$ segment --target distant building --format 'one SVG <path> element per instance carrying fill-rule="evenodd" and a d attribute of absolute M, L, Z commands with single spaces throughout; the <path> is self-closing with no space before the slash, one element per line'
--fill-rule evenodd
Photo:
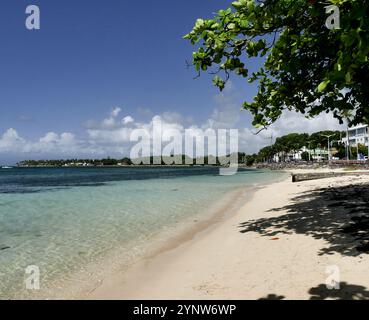
<path fill-rule="evenodd" d="M 369 141 L 368 136 L 369 138 L 369 134 L 368 125 L 359 125 L 348 129 L 348 137 L 349 145 L 353 147 L 355 147 L 359 144 L 363 145 L 368 146 Z M 342 139 L 343 143 L 347 144 L 347 137 L 346 137 Z"/>
<path fill-rule="evenodd" d="M 310 154 L 310 159 L 312 160 L 321 161 L 328 158 L 328 150 L 320 148 L 313 149 L 309 150 L 308 148 L 304 147 L 303 147 L 302 151 L 307 153 Z"/>
<path fill-rule="evenodd" d="M 321 161 L 328 158 L 328 151 L 325 149 L 320 148 L 314 149 L 309 150 L 307 147 L 304 147 L 294 152 L 290 152 L 285 155 L 281 156 L 280 154 L 275 154 L 273 158 L 273 162 L 277 162 L 278 163 L 283 161 L 286 162 L 300 161 L 303 160 L 303 153 L 311 154 L 310 155 L 310 160 Z"/>

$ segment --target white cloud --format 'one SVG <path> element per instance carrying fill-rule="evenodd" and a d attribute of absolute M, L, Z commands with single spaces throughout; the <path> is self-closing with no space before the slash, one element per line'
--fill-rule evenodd
<path fill-rule="evenodd" d="M 101 125 L 103 128 L 110 129 L 115 127 L 115 119 L 113 118 L 108 118 L 103 120 Z"/>
<path fill-rule="evenodd" d="M 247 128 L 240 130 L 240 150 L 250 153 L 257 152 L 261 148 L 271 144 L 271 138 L 273 141 L 278 137 L 291 133 L 311 133 L 326 130 L 345 130 L 345 126 L 339 124 L 338 120 L 334 118 L 331 114 L 322 113 L 313 119 L 307 119 L 304 115 L 289 111 L 285 111 L 279 120 L 265 130 L 256 135 L 258 131 L 257 129 Z"/>
<path fill-rule="evenodd" d="M 59 134 L 55 132 L 48 132 L 35 142 L 22 138 L 15 129 L 9 128 L 0 138 L 0 153 L 8 153 L 17 154 L 22 158 L 27 154 L 46 155 L 56 157 L 78 157 L 84 155 L 91 157 L 128 155 L 131 146 L 130 137 L 134 129 L 141 129 L 150 134 L 155 121 L 160 121 L 164 133 L 163 140 L 169 141 L 173 131 L 180 132 L 183 136 L 186 128 L 195 134 L 200 129 L 239 129 L 240 150 L 249 153 L 257 152 L 261 148 L 271 143 L 271 136 L 275 138 L 291 132 L 310 133 L 322 130 L 344 130 L 345 128 L 339 125 L 337 120 L 329 114 L 322 114 L 313 119 L 306 119 L 303 115 L 288 111 L 284 112 L 281 118 L 266 130 L 255 136 L 256 129 L 250 127 L 251 117 L 248 111 L 240 111 L 240 107 L 237 101 L 237 91 L 231 83 L 223 92 L 215 96 L 215 107 L 208 120 L 201 123 L 196 123 L 189 117 L 176 112 L 168 111 L 155 116 L 149 109 L 144 109 L 145 116 L 151 115 L 150 119 L 143 122 L 136 121 L 132 115 L 123 115 L 118 119 L 122 112 L 121 108 L 113 108 L 106 119 L 88 121 L 84 137 L 77 138 L 70 131 Z"/>
<path fill-rule="evenodd" d="M 130 133 L 132 129 L 128 128 L 116 128 L 112 130 L 106 130 L 104 128 L 100 129 L 91 129 L 87 131 L 89 139 L 89 141 L 93 143 L 96 142 L 111 144 L 125 143 L 129 142 Z"/>
<path fill-rule="evenodd" d="M 133 123 L 134 123 L 134 118 L 130 116 L 127 116 L 123 118 L 122 121 L 123 124 L 126 125 Z"/>
<path fill-rule="evenodd" d="M 17 154 L 40 154 L 71 155 L 79 153 L 87 153 L 91 151 L 82 141 L 76 140 L 74 134 L 66 132 L 59 135 L 59 134 L 52 132 L 47 133 L 36 142 L 28 141 L 20 136 L 16 130 L 11 128 L 4 133 L 0 139 L 0 153 Z"/>
<path fill-rule="evenodd" d="M 103 119 L 100 123 L 95 120 L 91 120 L 87 121 L 86 126 L 89 134 L 91 132 L 92 135 L 96 134 L 96 132 L 104 130 L 110 130 L 115 131 L 121 128 L 122 125 L 126 126 L 130 125 L 134 123 L 134 119 L 132 116 L 128 115 L 124 117 L 123 117 L 121 121 L 117 121 L 117 118 L 122 111 L 122 109 L 120 108 L 114 108 L 110 113 L 108 118 Z"/>
<path fill-rule="evenodd" d="M 240 150 L 249 153 L 258 152 L 261 148 L 271 144 L 271 136 L 275 142 L 275 138 L 290 133 L 311 133 L 326 130 L 345 130 L 345 126 L 340 125 L 337 119 L 334 118 L 331 113 L 327 114 L 323 113 L 312 119 L 307 119 L 303 114 L 290 111 L 285 111 L 279 120 L 265 130 L 256 135 L 259 130 L 252 127 L 251 122 L 252 117 L 249 111 L 244 110 L 240 111 L 240 103 L 236 101 L 238 97 L 238 93 L 232 82 L 229 82 L 223 92 L 214 96 L 217 106 L 209 119 L 202 127 L 205 129 L 210 127 L 215 129 L 222 128 L 239 128 L 239 140 Z"/>
<path fill-rule="evenodd" d="M 16 142 L 23 141 L 23 139 L 19 137 L 19 136 L 16 130 L 12 128 L 10 128 L 4 133 L 1 139 L 1 140 L 3 143 L 12 142 Z"/>
<path fill-rule="evenodd" d="M 120 113 L 122 110 L 121 108 L 118 107 L 114 108 L 111 112 L 111 116 L 112 118 L 116 118 Z"/>
<path fill-rule="evenodd" d="M 300 114 L 290 111 L 285 111 L 282 116 L 272 127 L 276 132 L 280 135 L 292 132 L 297 132 L 301 133 L 303 132 L 310 133 L 318 131 L 327 130 L 343 130 L 346 128 L 344 126 L 339 124 L 338 120 L 334 118 L 331 114 L 322 113 L 313 119 L 307 119 L 304 115 Z"/>
<path fill-rule="evenodd" d="M 56 133 L 52 132 L 48 132 L 50 133 L 47 133 L 44 137 L 40 138 L 39 142 L 43 144 L 44 142 L 45 144 L 52 143 L 58 141 L 59 137 Z"/>
<path fill-rule="evenodd" d="M 26 143 L 24 139 L 20 137 L 16 130 L 12 128 L 10 128 L 1 136 L 0 141 L 0 153 L 15 152 L 21 152 L 24 145 Z"/>

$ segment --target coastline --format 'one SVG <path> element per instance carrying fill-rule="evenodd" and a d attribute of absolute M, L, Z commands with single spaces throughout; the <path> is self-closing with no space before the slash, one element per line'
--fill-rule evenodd
<path fill-rule="evenodd" d="M 180 221 L 176 225 L 169 226 L 152 237 L 151 242 L 142 252 L 133 254 L 129 263 L 123 262 L 122 256 L 119 251 L 123 248 L 118 248 L 100 260 L 98 265 L 94 264 L 87 266 L 83 273 L 76 273 L 73 278 L 80 283 L 76 286 L 68 286 L 62 289 L 58 295 L 52 288 L 48 294 L 52 297 L 62 297 L 62 299 L 100 299 L 93 297 L 96 291 L 98 293 L 106 284 L 113 282 L 114 283 L 122 277 L 129 276 L 131 271 L 136 269 L 136 267 L 146 263 L 168 252 L 176 251 L 185 244 L 195 241 L 199 235 L 204 234 L 215 228 L 237 212 L 243 205 L 252 199 L 254 193 L 268 185 L 286 179 L 283 175 L 269 181 L 263 182 L 259 182 L 242 187 L 238 187 L 226 192 L 222 197 L 209 206 L 207 210 L 198 213 Z M 81 276 L 84 277 L 86 281 L 80 281 Z M 86 271 L 90 278 L 85 278 Z M 116 299 L 122 299 L 120 296 Z"/>
<path fill-rule="evenodd" d="M 205 237 L 231 219 L 248 203 L 252 201 L 255 194 L 270 186 L 283 181 L 290 181 L 291 177 L 283 176 L 268 182 L 258 183 L 254 185 L 236 189 L 225 194 L 215 205 L 210 207 L 208 211 L 197 216 L 197 220 L 193 221 L 193 216 L 186 221 L 182 221 L 183 227 L 174 227 L 172 236 L 169 236 L 163 232 L 153 241 L 155 245 L 148 249 L 145 254 L 137 259 L 130 265 L 118 272 L 112 272 L 92 288 L 89 289 L 75 295 L 68 295 L 67 299 L 119 299 L 137 299 L 129 295 L 121 294 L 121 290 L 131 292 L 132 288 L 136 287 L 136 280 L 140 283 L 146 272 L 145 267 L 151 268 L 151 262 L 161 261 L 163 258 L 163 264 L 166 264 L 166 255 L 180 254 L 183 249 L 202 238 Z M 125 283 L 129 277 L 133 283 Z M 123 282 L 122 287 L 115 285 Z M 151 299 L 148 294 L 144 299 Z M 160 237 L 165 241 L 160 242 Z M 120 291 L 115 294 L 111 293 L 116 291 Z M 161 273 L 161 268 L 157 271 Z M 174 297 L 171 299 L 178 299 Z"/>
<path fill-rule="evenodd" d="M 116 247 L 111 251 L 102 253 L 99 258 L 59 276 L 53 280 L 43 284 L 40 291 L 26 292 L 15 294 L 12 298 L 27 299 L 83 299 L 88 296 L 103 284 L 116 276 L 124 274 L 136 265 L 136 264 L 159 255 L 164 252 L 175 250 L 184 243 L 186 243 L 197 237 L 197 234 L 212 228 L 237 211 L 243 204 L 249 200 L 255 191 L 270 183 L 284 179 L 279 175 L 269 181 L 262 181 L 235 187 L 231 190 L 227 190 L 205 209 L 197 210 L 185 217 L 181 218 L 175 222 L 171 223 L 152 234 L 144 246 L 137 247 L 134 242 L 130 243 L 125 243 Z"/>
<path fill-rule="evenodd" d="M 89 292 L 73 297 L 83 299 L 153 299 L 302 299 L 368 298 L 369 279 L 366 275 L 369 257 L 354 250 L 346 253 L 345 248 L 351 245 L 353 238 L 344 238 L 341 244 L 334 236 L 348 219 L 344 215 L 341 221 L 329 216 L 317 222 L 314 210 L 315 206 L 308 208 L 311 200 L 305 195 L 315 193 L 324 188 L 329 188 L 333 185 L 344 188 L 349 185 L 369 182 L 368 176 L 357 177 L 347 176 L 293 184 L 290 177 L 264 186 L 254 192 L 251 198 L 245 201 L 241 207 L 234 212 L 203 228 L 189 237 L 184 237 L 175 245 L 160 250 L 136 263 L 124 272 L 116 273 L 103 280 L 99 285 Z M 335 265 L 339 270 L 341 290 L 327 291 L 325 284 L 328 276 L 326 269 Z M 297 210 L 306 202 L 306 212 Z M 319 229 L 327 218 L 326 230 Z M 327 224 L 332 221 L 332 226 Z"/>

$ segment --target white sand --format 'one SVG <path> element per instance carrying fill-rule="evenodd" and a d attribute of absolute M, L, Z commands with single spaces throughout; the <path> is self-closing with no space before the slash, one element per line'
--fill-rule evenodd
<path fill-rule="evenodd" d="M 326 209 L 324 201 L 312 201 L 315 199 L 292 200 L 312 190 L 323 187 L 344 185 L 361 182 L 369 182 L 369 175 L 361 177 L 339 177 L 292 184 L 291 179 L 269 185 L 255 193 L 252 199 L 234 214 L 226 217 L 173 248 L 164 250 L 149 258 L 145 258 L 123 273 L 115 275 L 103 280 L 102 284 L 90 293 L 79 297 L 87 299 L 253 299 L 282 297 L 288 299 L 311 299 L 313 292 L 318 292 L 318 298 L 326 298 L 326 295 L 339 298 L 369 298 L 369 274 L 369 254 L 357 254 L 354 250 L 344 253 L 333 241 L 338 233 L 333 228 L 340 228 L 340 220 L 335 219 L 335 208 Z M 340 273 L 340 281 L 348 284 L 342 284 L 340 290 L 327 291 L 325 285 L 327 277 L 326 270 L 330 266 L 338 266 Z M 258 229 L 242 233 L 241 223 L 249 224 L 253 219 L 264 219 L 263 232 Z M 315 220 L 315 212 L 328 212 L 327 219 L 323 216 Z M 289 205 L 295 206 L 304 202 L 308 203 L 306 209 L 302 206 L 283 208 Z M 326 235 L 324 225 L 327 221 Z M 274 227 L 268 227 L 272 221 Z M 321 252 L 328 248 L 328 253 Z M 266 231 L 272 232 L 265 236 Z"/>

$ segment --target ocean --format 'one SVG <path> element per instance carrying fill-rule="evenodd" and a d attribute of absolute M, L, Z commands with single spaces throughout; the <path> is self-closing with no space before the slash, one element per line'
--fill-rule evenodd
<path fill-rule="evenodd" d="M 178 231 L 177 226 L 187 221 L 196 222 L 223 201 L 223 206 L 227 195 L 237 190 L 248 192 L 259 185 L 280 179 L 286 174 L 273 171 L 242 169 L 234 176 L 220 176 L 218 167 L 125 167 L 123 168 L 24 168 L 0 169 L 0 299 L 39 297 L 63 297 L 63 292 L 72 282 L 76 288 L 93 281 L 98 281 L 107 270 L 122 268 L 141 256 L 157 241 L 163 244 Z M 28 266 L 36 266 L 40 272 L 40 290 L 35 291 L 27 290 L 25 284 L 29 276 L 26 271 Z"/>

